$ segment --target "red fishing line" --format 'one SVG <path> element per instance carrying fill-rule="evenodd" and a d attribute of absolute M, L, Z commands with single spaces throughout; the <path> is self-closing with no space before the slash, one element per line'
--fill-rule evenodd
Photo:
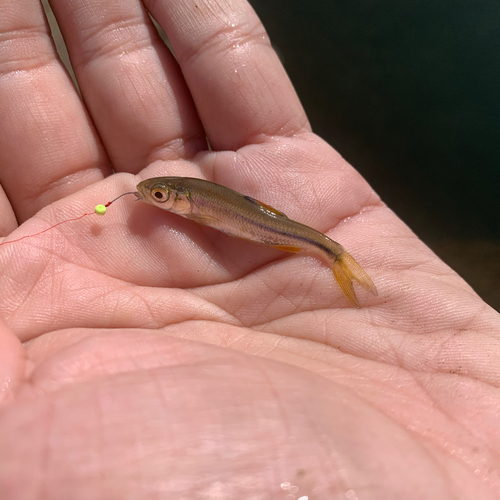
<path fill-rule="evenodd" d="M 38 236 L 55 228 L 56 227 L 66 223 L 79 220 L 89 215 L 97 214 L 100 215 L 104 215 L 106 212 L 106 208 L 123 196 L 130 194 L 137 194 L 134 192 L 128 192 L 124 193 L 113 200 L 108 202 L 104 205 L 97 205 L 94 212 L 89 213 L 85 213 L 77 217 L 64 220 L 57 223 L 39 232 L 30 235 L 26 235 L 17 239 L 1 242 L 0 246 L 7 244 L 18 242 L 25 239 L 33 237 Z"/>

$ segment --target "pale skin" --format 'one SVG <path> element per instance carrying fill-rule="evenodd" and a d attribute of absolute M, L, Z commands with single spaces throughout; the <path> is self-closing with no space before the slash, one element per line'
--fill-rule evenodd
<path fill-rule="evenodd" d="M 379 199 L 365 180 L 328 145 L 314 135 L 296 95 L 257 17 L 243 0 L 152 0 L 143 2 L 169 35 L 182 71 L 157 36 L 143 7 L 135 0 L 52 0 L 67 45 L 85 104 L 56 57 L 37 0 L 4 0 L 0 6 L 0 228 L 2 235 L 14 239 L 91 210 L 148 178 L 163 175 L 202 177 L 250 195 L 323 232 L 347 248 L 371 276 L 380 293 L 376 297 L 356 287 L 362 309 L 351 308 L 326 265 L 313 256 L 288 254 L 233 238 L 126 197 L 110 207 L 104 217 L 92 215 L 34 238 L 0 247 L 0 483 L 1 499 L 289 499 L 500 499 L 498 416 L 500 412 L 500 316 L 483 302 L 465 282 L 433 254 Z"/>

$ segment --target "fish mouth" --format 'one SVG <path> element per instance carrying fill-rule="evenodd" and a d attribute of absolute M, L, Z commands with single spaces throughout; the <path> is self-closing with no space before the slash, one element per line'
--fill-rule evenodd
<path fill-rule="evenodd" d="M 134 194 L 136 196 L 136 200 L 134 201 L 137 201 L 144 200 L 143 195 L 138 191 L 132 193 L 130 194 Z"/>

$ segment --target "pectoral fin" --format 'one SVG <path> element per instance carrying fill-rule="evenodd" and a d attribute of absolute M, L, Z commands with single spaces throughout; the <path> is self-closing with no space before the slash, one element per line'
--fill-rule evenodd
<path fill-rule="evenodd" d="M 201 225 L 205 225 L 208 226 L 213 227 L 215 223 L 219 222 L 220 221 L 216 218 L 208 215 L 194 214 L 184 215 L 185 218 L 192 220 Z"/>
<path fill-rule="evenodd" d="M 272 245 L 273 247 L 278 249 L 284 251 L 295 253 L 302 251 L 302 248 L 293 246 L 285 245 Z"/>
<path fill-rule="evenodd" d="M 276 217 L 284 218 L 288 219 L 288 217 L 282 212 L 269 205 L 266 204 L 251 197 L 247 196 L 244 198 L 260 206 L 261 209 L 267 212 Z"/>

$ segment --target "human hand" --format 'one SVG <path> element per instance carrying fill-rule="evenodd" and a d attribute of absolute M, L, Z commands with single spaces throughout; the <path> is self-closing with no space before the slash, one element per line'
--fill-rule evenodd
<path fill-rule="evenodd" d="M 498 498 L 500 491 L 498 475 L 499 317 L 451 270 L 437 258 L 379 199 L 363 179 L 330 147 L 312 133 L 296 95 L 252 10 L 243 0 L 143 2 L 169 35 L 181 69 L 157 36 L 144 9 L 137 1 L 52 0 L 68 48 L 86 107 L 54 54 L 38 2 L 9 0 L 0 6 L 0 173 L 2 188 L 0 228 L 12 239 L 34 233 L 133 189 L 140 180 L 161 175 L 204 177 L 271 204 L 292 218 L 323 231 L 347 248 L 372 277 L 379 291 L 377 298 L 356 288 L 363 310 L 351 308 L 326 265 L 312 256 L 287 254 L 233 238 L 126 197 L 112 206 L 105 217 L 90 216 L 21 242 L 0 246 L 0 315 L 6 319 L 0 328 L 0 385 L 4 408 L 0 413 L 0 488 L 2 499 L 35 498 L 109 499 L 116 498 L 257 499 L 342 498 L 399 499 Z"/>

